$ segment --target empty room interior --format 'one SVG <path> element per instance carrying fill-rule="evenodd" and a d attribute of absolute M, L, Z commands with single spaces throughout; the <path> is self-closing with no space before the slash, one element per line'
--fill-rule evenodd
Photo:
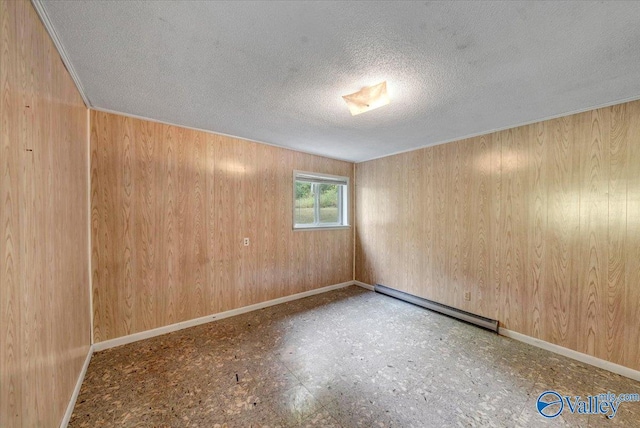
<path fill-rule="evenodd" d="M 0 427 L 541 427 L 640 426 L 640 1 L 448 1 L 409 2 L 0 0 Z"/>

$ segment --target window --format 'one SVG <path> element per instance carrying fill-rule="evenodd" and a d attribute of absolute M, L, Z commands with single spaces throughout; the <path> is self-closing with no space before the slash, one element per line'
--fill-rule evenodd
<path fill-rule="evenodd" d="M 348 177 L 344 177 L 298 171 L 294 171 L 294 196 L 293 219 L 294 229 L 348 227 Z"/>

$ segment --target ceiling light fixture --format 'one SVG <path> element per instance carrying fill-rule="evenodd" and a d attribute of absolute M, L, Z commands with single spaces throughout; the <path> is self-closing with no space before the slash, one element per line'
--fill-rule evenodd
<path fill-rule="evenodd" d="M 354 116 L 389 104 L 390 100 L 387 92 L 386 81 L 380 83 L 373 86 L 363 88 L 359 91 L 348 95 L 344 95 L 343 98 L 347 104 L 352 116 Z"/>

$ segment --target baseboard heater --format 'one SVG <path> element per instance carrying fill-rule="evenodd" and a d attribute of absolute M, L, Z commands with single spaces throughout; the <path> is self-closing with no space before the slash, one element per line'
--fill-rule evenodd
<path fill-rule="evenodd" d="M 379 284 L 375 284 L 374 291 L 427 309 L 452 317 L 494 332 L 498 333 L 499 325 L 498 321 L 471 313 L 429 300 Z"/>

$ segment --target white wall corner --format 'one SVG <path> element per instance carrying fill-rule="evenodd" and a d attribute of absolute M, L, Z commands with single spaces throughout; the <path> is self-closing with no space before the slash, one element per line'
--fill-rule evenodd
<path fill-rule="evenodd" d="M 364 288 L 371 291 L 374 291 L 374 286 L 370 285 L 360 281 L 354 280 L 354 285 Z"/>

